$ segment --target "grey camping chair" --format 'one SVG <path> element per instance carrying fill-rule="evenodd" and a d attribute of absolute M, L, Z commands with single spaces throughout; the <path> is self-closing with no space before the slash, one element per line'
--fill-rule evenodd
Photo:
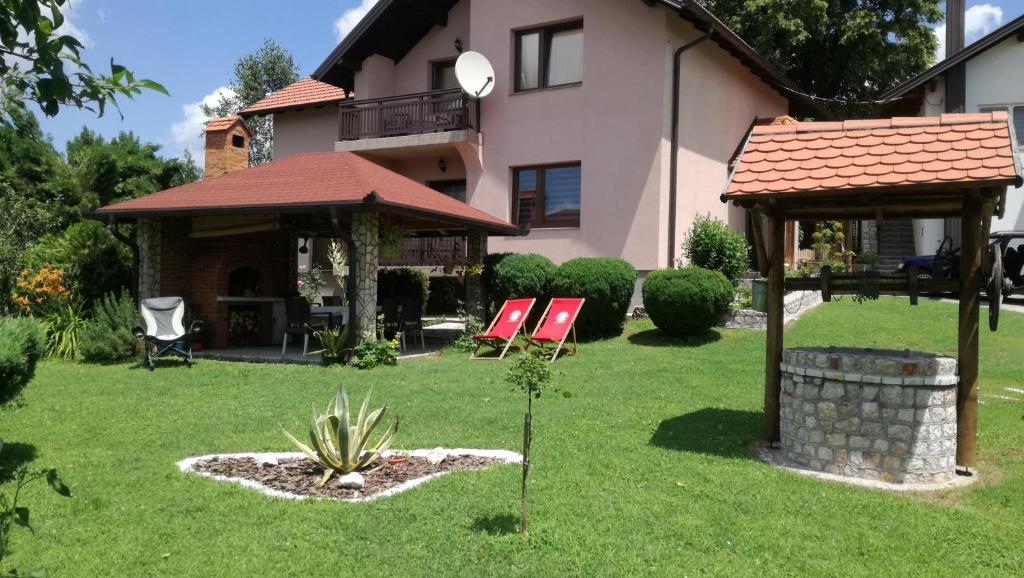
<path fill-rule="evenodd" d="M 180 355 L 185 358 L 187 366 L 191 367 L 193 363 L 191 348 L 191 337 L 201 330 L 202 321 L 193 321 L 186 332 L 183 323 L 185 312 L 185 303 L 182 297 L 159 297 L 141 300 L 140 312 L 146 328 L 138 326 L 133 329 L 133 334 L 144 341 L 145 360 L 150 370 L 155 369 L 155 360 L 166 354 Z"/>

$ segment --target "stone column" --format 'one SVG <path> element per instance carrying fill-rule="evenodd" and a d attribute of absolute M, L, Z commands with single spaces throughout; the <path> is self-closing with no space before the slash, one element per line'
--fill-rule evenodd
<path fill-rule="evenodd" d="M 138 296 L 139 300 L 160 296 L 161 242 L 161 221 L 157 219 L 139 219 L 136 224 L 136 242 L 139 248 L 139 265 Z"/>
<path fill-rule="evenodd" d="M 483 293 L 482 278 L 479 272 L 479 266 L 483 263 L 483 258 L 487 253 L 487 233 L 477 229 L 472 229 L 468 232 L 467 245 L 468 268 L 477 269 L 476 274 L 471 275 L 467 273 L 465 278 L 466 290 L 466 312 L 480 318 L 485 318 L 485 297 Z"/>
<path fill-rule="evenodd" d="M 356 289 L 354 326 L 360 339 L 373 338 L 376 332 L 377 279 L 379 234 L 379 215 L 375 210 L 354 212 L 352 223 L 352 237 L 355 247 L 355 262 L 350 264 L 350 274 L 354 276 Z"/>

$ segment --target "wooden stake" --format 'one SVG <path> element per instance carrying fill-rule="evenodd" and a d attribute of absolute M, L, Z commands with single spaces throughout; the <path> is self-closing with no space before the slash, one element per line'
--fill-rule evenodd
<path fill-rule="evenodd" d="M 771 219 L 769 246 L 766 257 L 769 263 L 767 281 L 767 325 L 766 348 L 765 389 L 764 405 L 766 429 L 765 434 L 768 442 L 776 442 L 781 439 L 780 428 L 781 365 L 783 348 L 784 304 L 784 284 L 785 222 L 781 211 L 775 210 Z"/>
<path fill-rule="evenodd" d="M 965 198 L 961 227 L 961 247 L 958 346 L 958 362 L 959 380 L 957 406 L 957 438 L 956 459 L 957 465 L 966 468 L 975 468 L 977 453 L 977 422 L 979 351 L 979 318 L 980 304 L 978 275 L 981 268 L 984 243 L 980 237 L 981 217 L 981 203 L 976 192 Z"/>
<path fill-rule="evenodd" d="M 527 520 L 528 514 L 527 498 L 528 490 L 529 452 L 530 450 L 532 421 L 531 410 L 524 415 L 524 438 L 523 465 L 521 491 L 521 518 L 520 529 L 521 533 L 524 537 L 528 537 L 528 524 Z"/>

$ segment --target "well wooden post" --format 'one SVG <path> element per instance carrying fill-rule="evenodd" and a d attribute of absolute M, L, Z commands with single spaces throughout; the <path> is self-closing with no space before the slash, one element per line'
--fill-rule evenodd
<path fill-rule="evenodd" d="M 957 406 L 957 440 L 956 457 L 957 465 L 966 468 L 976 468 L 976 450 L 979 358 L 979 315 L 980 307 L 978 273 L 981 268 L 984 244 L 981 238 L 981 202 L 977 193 L 970 193 L 964 201 L 961 223 L 961 246 L 958 345 L 958 363 L 959 379 Z"/>
<path fill-rule="evenodd" d="M 785 231 L 785 219 L 780 211 L 774 211 L 770 219 L 770 232 L 767 239 L 766 256 L 768 261 L 767 290 L 767 323 L 764 409 L 767 441 L 776 442 L 780 440 L 780 422 L 781 364 L 783 351 L 784 305 Z"/>

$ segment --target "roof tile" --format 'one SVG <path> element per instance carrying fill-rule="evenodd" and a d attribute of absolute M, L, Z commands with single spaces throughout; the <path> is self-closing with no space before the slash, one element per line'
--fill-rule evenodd
<path fill-rule="evenodd" d="M 726 197 L 747 194 L 770 194 L 843 188 L 859 189 L 917 184 L 958 182 L 996 184 L 1017 184 L 1021 180 L 1014 160 L 1006 113 L 947 114 L 934 117 L 852 120 L 844 122 L 803 122 L 772 127 L 756 126 L 726 191 Z"/>
<path fill-rule="evenodd" d="M 262 99 L 240 111 L 241 115 L 246 116 L 269 113 L 307 106 L 341 101 L 355 96 L 351 93 L 346 94 L 345 90 L 336 86 L 316 80 L 311 77 L 307 77 L 268 95 Z"/>
<path fill-rule="evenodd" d="M 331 205 L 350 206 L 375 202 L 385 210 L 408 210 L 453 223 L 470 223 L 495 231 L 513 232 L 517 229 L 509 223 L 350 152 L 325 152 L 300 154 L 99 208 L 98 214 L 159 215 L 190 211 L 229 212 L 233 210 L 272 210 L 287 207 L 313 206 L 320 208 Z M 761 182 L 751 181 L 752 190 L 762 190 Z"/>

